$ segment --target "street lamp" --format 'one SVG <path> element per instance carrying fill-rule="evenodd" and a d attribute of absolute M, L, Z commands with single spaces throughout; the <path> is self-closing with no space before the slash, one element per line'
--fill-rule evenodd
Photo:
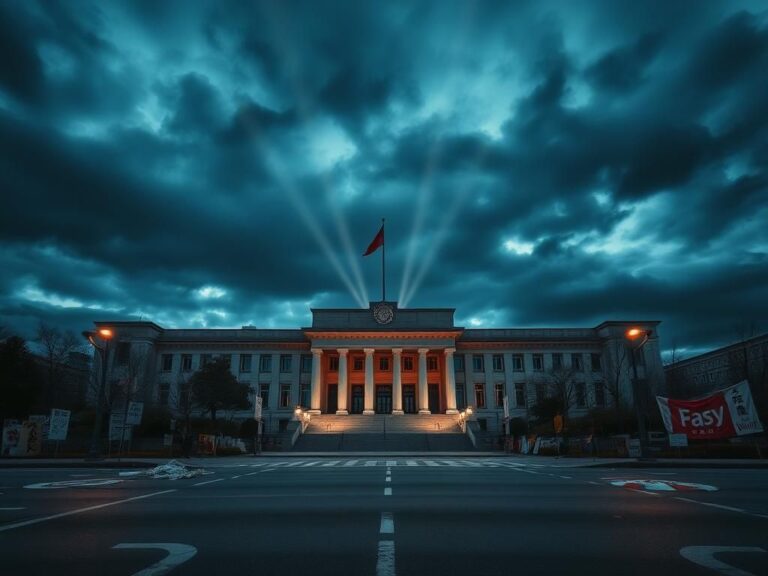
<path fill-rule="evenodd" d="M 109 345 L 114 335 L 113 331 L 108 328 L 101 328 L 95 332 L 91 331 L 84 331 L 82 334 L 98 352 L 100 357 L 102 371 L 97 390 L 96 411 L 91 443 L 87 457 L 90 459 L 99 459 L 101 452 L 101 423 L 103 412 L 103 398 L 106 385 L 107 371 L 107 367 L 109 355 Z"/>
<path fill-rule="evenodd" d="M 642 410 L 636 359 L 636 352 L 641 350 L 643 346 L 647 343 L 653 331 L 631 326 L 625 333 L 626 338 L 630 341 L 630 345 L 633 375 L 633 395 L 640 442 L 640 459 L 647 457 L 647 438 L 644 415 Z"/>

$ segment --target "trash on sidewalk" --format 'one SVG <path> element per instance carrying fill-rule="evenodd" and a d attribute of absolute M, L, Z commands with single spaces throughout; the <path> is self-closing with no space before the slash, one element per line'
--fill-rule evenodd
<path fill-rule="evenodd" d="M 172 460 L 165 464 L 159 465 L 153 468 L 139 471 L 128 471 L 120 472 L 119 476 L 128 476 L 132 477 L 145 476 L 157 479 L 168 479 L 173 480 L 197 477 L 207 473 L 203 468 L 191 468 L 176 460 Z"/>

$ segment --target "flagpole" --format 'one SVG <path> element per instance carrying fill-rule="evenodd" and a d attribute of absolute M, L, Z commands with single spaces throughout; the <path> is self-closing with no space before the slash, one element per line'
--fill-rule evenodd
<path fill-rule="evenodd" d="M 383 235 L 382 250 L 382 302 L 386 301 L 386 296 L 385 285 L 386 287 L 385 278 L 385 257 L 386 235 L 384 234 L 385 218 L 382 218 L 382 231 Z"/>

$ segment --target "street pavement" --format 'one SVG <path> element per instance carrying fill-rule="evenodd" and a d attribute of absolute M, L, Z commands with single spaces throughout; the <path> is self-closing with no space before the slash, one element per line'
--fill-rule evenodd
<path fill-rule="evenodd" d="M 243 458 L 206 461 L 207 475 L 177 481 L 122 475 L 118 469 L 18 468 L 0 469 L 0 575 L 67 574 L 85 575 L 232 574 L 424 576 L 433 574 L 480 575 L 642 574 L 652 576 L 690 574 L 768 575 L 768 469 L 631 469 L 564 466 L 562 461 L 506 458 L 362 457 L 338 458 Z M 672 482 L 706 484 L 717 491 L 656 491 Z M 632 480 L 648 480 L 647 484 L 612 485 Z"/>

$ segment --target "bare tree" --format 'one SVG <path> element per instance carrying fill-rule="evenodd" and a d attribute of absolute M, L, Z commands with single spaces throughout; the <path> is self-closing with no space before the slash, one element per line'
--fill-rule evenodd
<path fill-rule="evenodd" d="M 556 398 L 560 401 L 564 423 L 568 421 L 568 414 L 570 409 L 576 402 L 576 387 L 574 381 L 574 376 L 575 372 L 572 368 L 564 367 L 551 369 L 548 373 L 548 380 Z"/>
<path fill-rule="evenodd" d="M 71 331 L 63 332 L 56 327 L 41 321 L 38 326 L 35 340 L 43 347 L 46 359 L 46 390 L 45 397 L 49 405 L 53 406 L 58 400 L 58 382 L 63 372 L 62 368 L 69 360 L 70 353 L 84 350 L 84 344 Z"/>
<path fill-rule="evenodd" d="M 620 430 L 622 421 L 622 380 L 628 369 L 630 361 L 627 348 L 624 344 L 617 342 L 610 356 L 606 372 L 605 388 L 613 400 L 615 412 L 617 429 Z"/>

